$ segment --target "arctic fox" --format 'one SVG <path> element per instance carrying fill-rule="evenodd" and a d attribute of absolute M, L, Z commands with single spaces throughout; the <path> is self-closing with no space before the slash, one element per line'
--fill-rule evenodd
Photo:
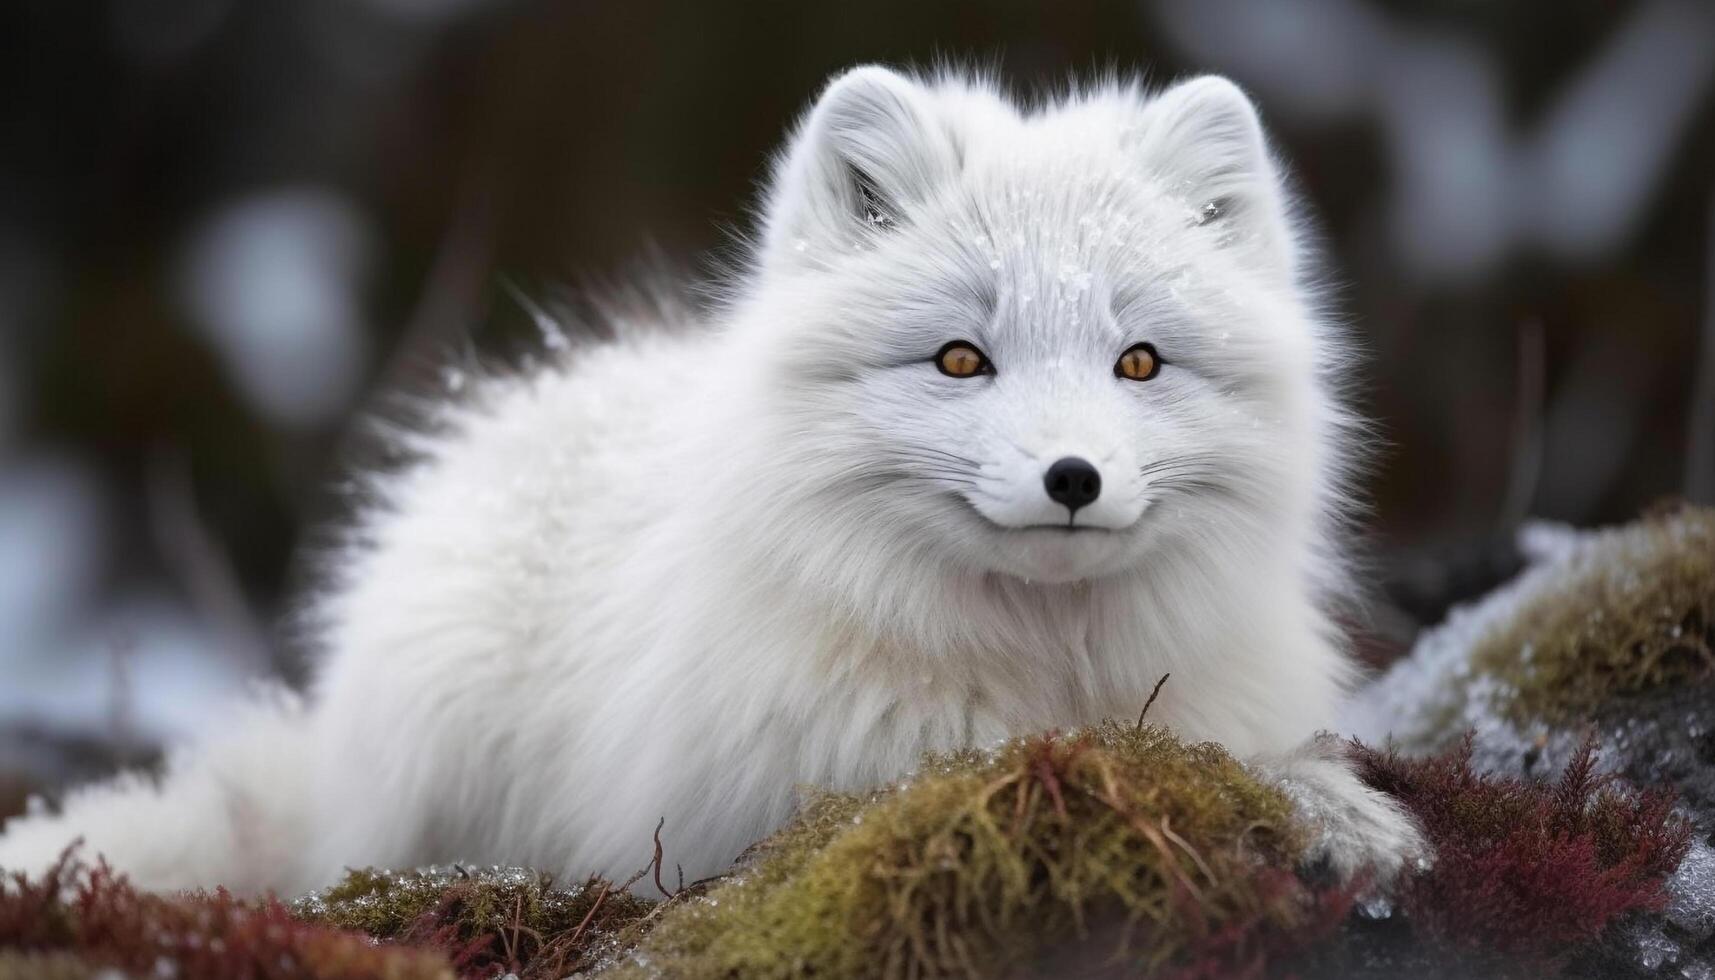
<path fill-rule="evenodd" d="M 1371 866 L 1385 877 L 1422 847 L 1410 820 L 1314 738 L 1332 719 L 1350 669 L 1328 609 L 1347 589 L 1335 541 L 1351 429 L 1332 388 L 1343 347 L 1320 313 L 1302 243 L 1253 106 L 1230 81 L 1205 76 L 1156 92 L 1112 81 L 1022 108 L 981 80 L 858 67 L 831 81 L 775 163 L 753 252 L 717 310 L 684 329 L 631 331 L 541 369 L 476 385 L 412 443 L 420 462 L 383 479 L 319 606 L 323 658 L 306 702 L 250 705 L 228 737 L 175 754 L 159 784 L 136 776 L 72 794 L 60 813 L 24 816 L 0 837 L 0 865 L 33 871 L 77 836 L 146 887 L 212 886 L 297 893 L 330 883 L 344 867 L 460 860 L 622 876 L 646 862 L 659 820 L 668 856 L 690 879 L 716 873 L 788 816 L 801 783 L 852 791 L 908 772 L 923 754 L 1136 715 L 1160 677 L 1172 675 L 1149 717 L 1190 739 L 1218 741 L 1284 783 L 1321 830 L 1319 853 L 1343 874 Z"/>

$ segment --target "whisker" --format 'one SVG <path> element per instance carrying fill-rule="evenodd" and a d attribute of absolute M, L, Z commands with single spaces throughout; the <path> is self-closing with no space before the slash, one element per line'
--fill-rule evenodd
<path fill-rule="evenodd" d="M 958 462 L 941 457 L 929 456 L 920 456 L 905 454 L 896 454 L 893 459 L 946 467 L 966 471 L 974 472 L 979 468 L 974 465 L 965 465 Z"/>
<path fill-rule="evenodd" d="M 974 467 L 980 466 L 978 461 L 963 455 L 934 447 L 924 446 L 914 446 L 895 451 L 901 455 L 909 455 L 932 456 L 954 461 Z"/>
<path fill-rule="evenodd" d="M 1171 472 L 1206 465 L 1218 458 L 1215 454 L 1203 452 L 1194 452 L 1165 457 L 1145 465 L 1139 469 L 1138 476 L 1143 477 L 1162 472 Z"/>
<path fill-rule="evenodd" d="M 935 482 L 959 484 L 974 488 L 979 485 L 979 481 L 972 477 L 966 475 L 946 472 L 902 472 L 895 473 L 896 479 L 923 482 Z"/>

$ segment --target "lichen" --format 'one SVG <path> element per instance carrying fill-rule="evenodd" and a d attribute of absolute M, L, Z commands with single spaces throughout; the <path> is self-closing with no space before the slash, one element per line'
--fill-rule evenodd
<path fill-rule="evenodd" d="M 1284 795 L 1259 781 L 1217 745 L 1185 745 L 1161 729 L 1110 724 L 1077 734 L 1018 739 L 991 753 L 968 752 L 928 759 L 914 776 L 874 796 L 820 795 L 809 801 L 792 825 L 757 848 L 730 880 L 664 914 L 636 950 L 606 974 L 614 977 L 992 976 L 1061 942 L 1099 934 L 1108 945 L 1105 958 L 1134 975 L 1234 975 L 1344 916 L 1344 907 L 1302 884 L 1292 873 L 1306 844 Z"/>

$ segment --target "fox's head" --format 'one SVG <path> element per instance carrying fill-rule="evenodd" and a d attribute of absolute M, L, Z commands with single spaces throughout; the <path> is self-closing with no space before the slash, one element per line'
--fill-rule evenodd
<path fill-rule="evenodd" d="M 910 552 L 972 570 L 1052 583 L 1100 577 L 1139 566 L 1173 545 L 1255 551 L 1266 562 L 1277 538 L 1313 539 L 1331 486 L 1337 411 L 1320 380 L 1331 353 L 1302 285 L 1301 251 L 1255 109 L 1236 86 L 1215 76 L 1193 79 L 1156 94 L 1116 83 L 1023 110 L 980 84 L 956 79 L 922 81 L 866 66 L 834 79 L 804 121 L 774 169 L 751 281 L 737 303 L 756 327 L 744 340 L 768 399 L 779 478 L 802 530 L 856 550 L 883 535 Z"/>

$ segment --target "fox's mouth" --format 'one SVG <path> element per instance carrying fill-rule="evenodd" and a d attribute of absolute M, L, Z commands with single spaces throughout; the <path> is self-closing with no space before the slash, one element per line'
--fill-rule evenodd
<path fill-rule="evenodd" d="M 1029 532 L 1043 532 L 1067 535 L 1086 533 L 1097 533 L 1108 534 L 1115 533 L 1116 529 L 1087 524 L 1077 524 L 1075 517 L 1064 523 L 1049 523 L 1045 522 L 1026 525 L 1007 525 L 996 522 L 962 494 L 954 493 L 948 495 L 953 498 L 961 508 L 989 528 L 1002 533 L 1019 534 Z"/>
<path fill-rule="evenodd" d="M 1074 523 L 1058 524 L 1043 523 L 1012 527 L 996 524 L 990 521 L 993 526 L 1004 531 L 1046 531 L 1067 534 L 1083 532 L 1106 533 L 1112 533 L 1112 529 L 1090 525 L 1078 525 Z"/>

